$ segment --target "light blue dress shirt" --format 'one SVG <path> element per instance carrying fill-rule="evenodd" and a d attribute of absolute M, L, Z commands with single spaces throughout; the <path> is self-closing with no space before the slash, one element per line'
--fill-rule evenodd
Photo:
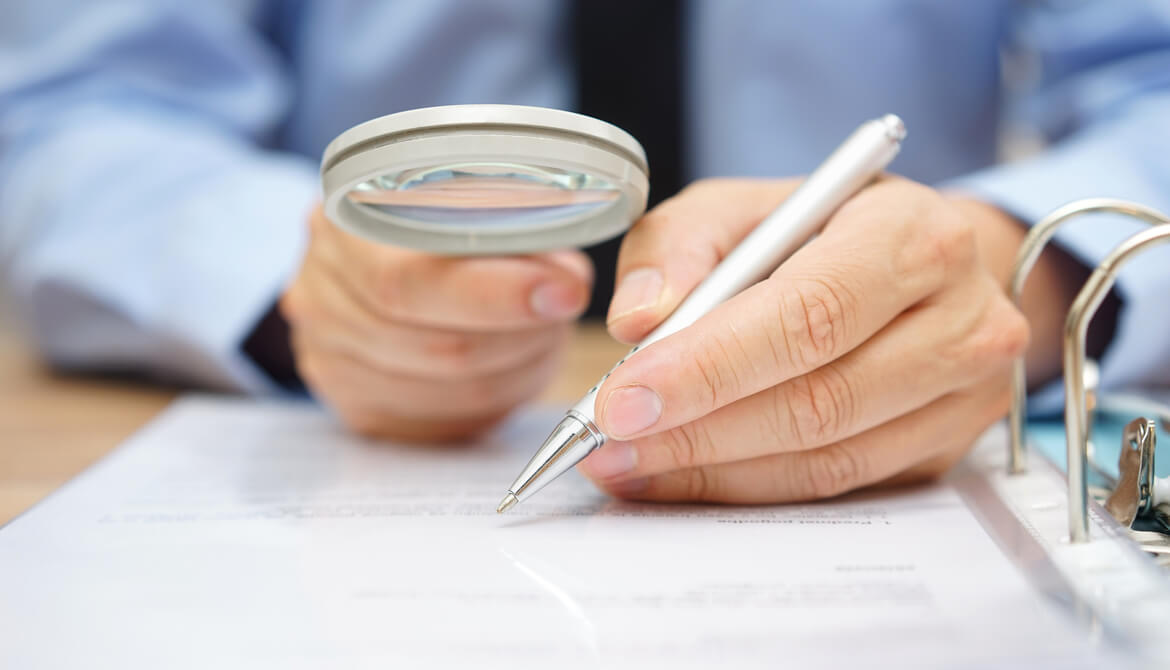
<path fill-rule="evenodd" d="M 499 0 L 99 2 L 41 0 L 5 3 L 0 20 L 0 259 L 8 286 L 48 359 L 72 369 L 130 369 L 202 386 L 262 391 L 272 385 L 241 351 L 241 342 L 296 272 L 305 243 L 306 213 L 319 195 L 317 160 L 336 133 L 366 119 L 409 108 L 454 103 L 494 102 L 573 108 L 564 5 L 553 1 Z M 806 173 L 859 121 L 891 111 L 905 118 L 911 135 L 892 169 L 920 181 L 967 190 L 1031 222 L 1066 201 L 1089 196 L 1121 196 L 1170 211 L 1170 3 L 1165 0 L 811 0 L 690 2 L 686 90 L 693 177 L 728 175 L 780 176 Z M 1119 285 L 1124 310 L 1102 366 L 1106 385 L 1170 380 L 1170 254 L 1157 250 L 1130 264 Z M 1058 240 L 1086 263 L 1094 263 L 1138 225 L 1114 219 L 1071 224 Z M 1053 143 L 1043 154 L 1011 164 L 996 166 L 998 136 L 1025 123 Z"/>

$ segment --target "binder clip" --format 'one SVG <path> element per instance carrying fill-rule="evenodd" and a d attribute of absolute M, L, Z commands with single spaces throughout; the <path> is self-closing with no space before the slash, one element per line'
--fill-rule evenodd
<path fill-rule="evenodd" d="M 1118 478 L 1113 490 L 1105 501 L 1105 508 L 1123 527 L 1131 528 L 1140 515 L 1146 515 L 1152 512 L 1154 483 L 1154 454 L 1156 446 L 1156 421 L 1139 416 L 1128 424 L 1124 431 L 1118 465 Z"/>
<path fill-rule="evenodd" d="M 1151 208 L 1121 200 L 1098 198 L 1073 202 L 1056 210 L 1032 227 L 1023 241 L 1015 263 L 1009 289 L 1010 298 L 1018 305 L 1028 273 L 1060 226 L 1076 217 L 1097 213 L 1122 214 L 1145 222 L 1153 226 L 1126 239 L 1094 270 L 1074 300 L 1065 321 L 1063 349 L 1069 540 L 1076 544 L 1089 540 L 1088 493 L 1087 471 L 1092 465 L 1091 423 L 1094 415 L 1106 404 L 1115 412 L 1119 403 L 1107 402 L 1098 389 L 1097 365 L 1085 356 L 1085 340 L 1089 323 L 1113 285 L 1120 270 L 1131 259 L 1151 247 L 1170 242 L 1170 218 Z M 1170 532 L 1170 479 L 1159 480 L 1153 476 L 1157 426 L 1155 420 L 1141 417 L 1129 423 L 1124 433 L 1118 477 L 1112 479 L 1104 507 L 1122 526 L 1136 533 L 1149 533 L 1151 529 Z M 1008 472 L 1016 474 L 1027 472 L 1024 430 L 1026 419 L 1026 380 L 1024 356 L 1014 361 L 1009 429 Z M 1136 538 L 1148 550 L 1157 543 L 1170 555 L 1170 537 L 1158 534 L 1159 540 Z"/>
<path fill-rule="evenodd" d="M 1156 556 L 1161 564 L 1170 566 L 1170 478 L 1155 478 L 1156 420 L 1140 417 L 1128 423 L 1124 431 L 1118 465 L 1118 476 L 1116 484 L 1104 502 L 1105 509 L 1122 527 L 1127 529 L 1132 539 L 1145 551 Z M 1163 428 L 1167 425 L 1163 419 Z"/>

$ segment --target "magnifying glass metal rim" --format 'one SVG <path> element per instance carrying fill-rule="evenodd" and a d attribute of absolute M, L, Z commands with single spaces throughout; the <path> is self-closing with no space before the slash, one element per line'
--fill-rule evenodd
<path fill-rule="evenodd" d="M 586 116 L 561 110 L 511 105 L 458 105 L 410 110 L 367 121 L 342 133 L 327 146 L 321 163 L 325 213 L 332 222 L 361 236 L 381 242 L 444 254 L 506 254 L 585 246 L 623 233 L 645 210 L 648 187 L 648 167 L 643 149 L 631 135 L 611 124 Z M 379 176 L 408 169 L 475 162 L 529 165 L 586 174 L 601 178 L 621 193 L 612 205 L 554 225 L 526 225 L 471 228 L 464 226 L 423 226 L 353 202 L 347 195 L 358 185 Z"/>

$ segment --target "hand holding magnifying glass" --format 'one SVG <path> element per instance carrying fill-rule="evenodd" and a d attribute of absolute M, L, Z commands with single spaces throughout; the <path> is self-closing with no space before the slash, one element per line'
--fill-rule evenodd
<path fill-rule="evenodd" d="M 405 439 L 454 439 L 476 434 L 540 391 L 554 373 L 573 321 L 586 309 L 593 273 L 586 255 L 571 249 L 621 233 L 643 212 L 648 184 L 643 150 L 629 134 L 601 121 L 563 111 L 494 105 L 475 105 L 409 111 L 365 123 L 340 135 L 327 149 L 322 166 L 326 202 L 310 216 L 311 239 L 301 271 L 282 301 L 282 311 L 290 323 L 298 369 L 314 393 L 335 410 L 349 427 L 365 434 Z"/>
<path fill-rule="evenodd" d="M 330 223 L 318 207 L 310 216 L 311 239 L 299 274 L 281 301 L 282 311 L 289 322 L 298 370 L 314 394 L 335 411 L 349 428 L 365 435 L 414 440 L 451 440 L 478 434 L 519 404 L 539 393 L 555 372 L 574 320 L 586 309 L 593 274 L 588 258 L 580 252 L 557 252 L 519 257 L 448 257 L 376 243 L 354 235 Z"/>

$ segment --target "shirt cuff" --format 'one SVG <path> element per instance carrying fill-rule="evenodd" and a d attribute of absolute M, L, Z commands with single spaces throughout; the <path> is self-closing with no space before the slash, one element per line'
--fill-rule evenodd
<path fill-rule="evenodd" d="M 1063 143 L 1044 154 L 1022 162 L 999 166 L 941 185 L 1000 207 L 1029 226 L 1058 207 L 1081 198 L 1106 197 L 1129 200 L 1167 211 L 1170 190 L 1140 158 L 1152 156 L 1140 124 L 1124 124 L 1119 121 L 1112 127 L 1095 128 Z M 1170 317 L 1164 306 L 1170 287 L 1170 248 L 1162 247 L 1152 249 L 1130 260 L 1120 271 L 1114 289 L 1122 302 L 1112 342 L 1108 344 L 1100 362 L 1102 389 L 1170 383 Z M 1124 239 L 1147 228 L 1147 224 L 1129 217 L 1105 214 L 1089 215 L 1068 222 L 1057 231 L 1052 241 L 1086 266 L 1093 269 Z M 1063 403 L 1062 383 L 1057 379 L 1032 395 L 1032 407 L 1038 412 L 1058 411 Z"/>
<path fill-rule="evenodd" d="M 214 245 L 224 252 L 223 264 L 232 263 L 236 268 L 231 284 L 221 283 L 216 291 L 222 301 L 216 323 L 205 334 L 216 359 L 221 362 L 231 387 L 250 393 L 270 393 L 288 390 L 269 375 L 243 348 L 248 337 L 280 297 L 298 270 L 307 243 L 308 219 L 311 209 L 320 198 L 319 178 L 315 169 L 307 169 L 299 160 L 293 165 L 281 166 L 270 172 L 258 174 L 241 187 L 236 208 L 235 231 L 224 231 L 223 243 Z M 199 324 L 189 323 L 190 328 L 198 333 Z"/>
<path fill-rule="evenodd" d="M 54 364 L 77 370 L 139 372 L 162 381 L 219 390 L 268 394 L 281 389 L 243 350 L 243 343 L 297 271 L 307 240 L 308 214 L 320 195 L 318 176 L 310 160 L 283 154 L 240 155 L 169 208 L 163 203 L 140 204 L 138 217 L 122 220 L 120 229 L 103 221 L 63 230 L 38 244 L 30 244 L 13 273 L 14 293 L 34 330 L 37 342 Z M 161 178 L 168 186 L 175 181 L 170 175 Z M 161 186 L 148 191 L 168 192 Z"/>

